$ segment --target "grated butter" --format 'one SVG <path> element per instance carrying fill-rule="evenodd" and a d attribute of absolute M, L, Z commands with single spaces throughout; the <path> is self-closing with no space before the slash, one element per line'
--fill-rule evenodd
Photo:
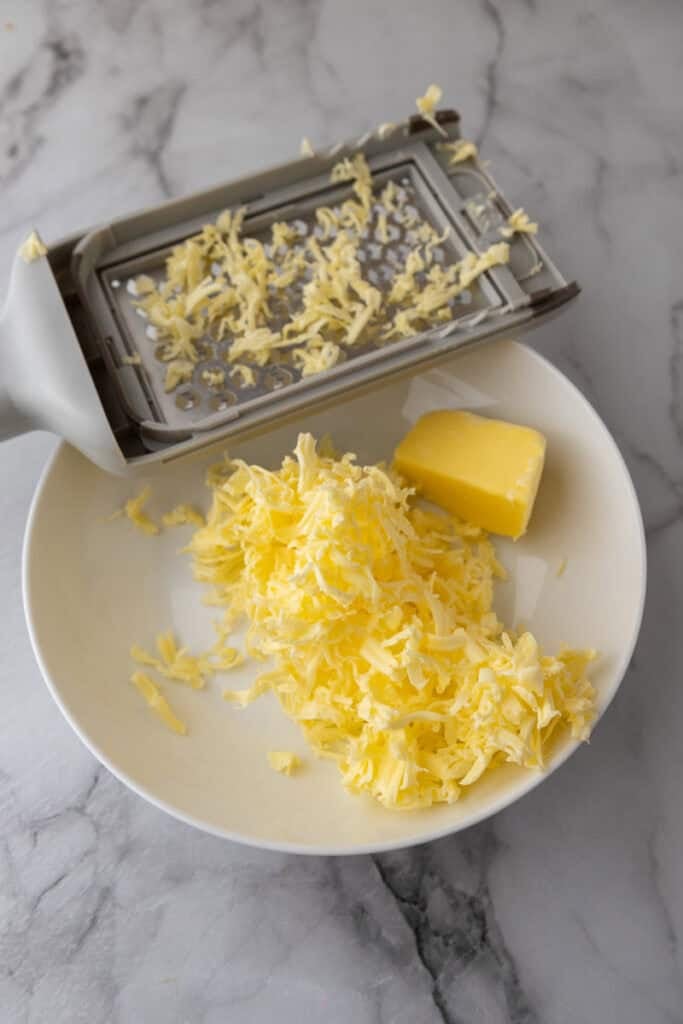
<path fill-rule="evenodd" d="M 587 739 L 594 712 L 594 690 L 585 672 L 594 652 L 567 650 L 547 656 L 529 631 L 518 635 L 506 629 L 492 610 L 494 584 L 505 575 L 484 532 L 441 512 L 427 511 L 414 505 L 411 490 L 382 466 L 358 466 L 353 456 L 322 456 L 312 436 L 301 433 L 294 453 L 274 472 L 236 460 L 212 474 L 213 500 L 206 526 L 197 530 L 190 543 L 196 579 L 212 588 L 212 603 L 225 608 L 225 634 L 240 615 L 247 617 L 247 653 L 272 664 L 248 690 L 224 692 L 227 700 L 244 707 L 269 690 L 276 694 L 285 712 L 298 722 L 315 754 L 335 761 L 345 786 L 352 792 L 367 792 L 389 808 L 411 808 L 453 802 L 489 768 L 503 761 L 542 769 L 546 744 L 556 729 L 567 726 L 576 738 Z"/>

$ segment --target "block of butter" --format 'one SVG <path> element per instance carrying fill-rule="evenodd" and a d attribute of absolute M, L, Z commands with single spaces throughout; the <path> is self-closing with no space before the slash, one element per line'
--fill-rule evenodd
<path fill-rule="evenodd" d="M 544 436 L 534 429 L 455 410 L 434 411 L 421 417 L 398 446 L 395 453 L 395 468 L 411 483 L 416 485 L 421 495 L 471 523 L 492 532 L 517 538 L 525 533 L 531 515 L 543 468 L 546 444 Z"/>

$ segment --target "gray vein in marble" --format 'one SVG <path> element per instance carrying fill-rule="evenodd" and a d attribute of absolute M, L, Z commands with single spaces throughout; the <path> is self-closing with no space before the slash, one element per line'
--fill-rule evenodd
<path fill-rule="evenodd" d="M 202 0 L 200 10 L 203 21 L 213 31 L 219 29 L 226 45 L 230 47 L 242 42 L 247 44 L 263 66 L 268 35 L 266 28 L 266 19 L 267 13 L 262 3 L 258 2 L 248 5 L 240 5 L 240 9 L 237 13 L 233 5 L 224 3 L 223 0 Z"/>
<path fill-rule="evenodd" d="M 295 0 L 296 7 L 300 13 L 302 29 L 301 36 L 296 39 L 295 52 L 306 87 L 320 115 L 324 127 L 334 130 L 335 119 L 344 108 L 341 99 L 333 100 L 322 97 L 314 72 L 314 64 L 317 62 L 335 84 L 339 92 L 343 92 L 343 85 L 330 58 L 325 55 L 316 44 L 321 12 L 318 0 Z M 329 136 L 325 132 L 325 141 L 329 141 Z M 342 141 L 340 138 L 333 141 Z"/>
<path fill-rule="evenodd" d="M 622 439 L 621 443 L 627 450 L 629 457 L 644 467 L 658 479 L 673 503 L 671 508 L 664 514 L 659 516 L 653 521 L 646 519 L 645 530 L 648 541 L 654 538 L 662 532 L 679 523 L 683 517 L 683 481 L 677 480 L 669 474 L 661 462 L 651 453 L 641 449 L 631 441 L 626 441 Z"/>
<path fill-rule="evenodd" d="M 172 134 L 179 106 L 186 90 L 185 83 L 170 81 L 134 98 L 131 108 L 123 117 L 123 124 L 130 136 L 132 153 L 146 161 L 152 169 L 157 179 L 162 194 L 168 198 L 172 193 L 172 188 L 164 169 L 163 161 L 164 151 Z"/>
<path fill-rule="evenodd" d="M 86 69 L 86 55 L 78 35 L 70 33 L 61 36 L 52 29 L 27 63 L 8 80 L 0 96 L 0 121 L 3 125 L 3 152 L 0 158 L 0 183 L 7 184 L 20 175 L 45 140 L 38 129 L 50 108 L 66 90 L 83 75 Z"/>
<path fill-rule="evenodd" d="M 649 873 L 654 893 L 659 904 L 661 918 L 664 924 L 666 936 L 672 960 L 675 964 L 678 957 L 678 939 L 675 924 L 671 916 L 670 906 L 662 888 L 661 879 L 661 868 L 657 849 L 657 845 L 660 838 L 660 827 L 656 825 L 653 829 L 647 841 L 647 850 L 649 865 Z M 681 1000 L 683 1004 L 683 986 L 678 979 L 681 992 Z"/>
<path fill-rule="evenodd" d="M 484 972 L 490 985 L 500 992 L 510 1024 L 537 1024 L 538 1018 L 523 990 L 515 964 L 497 921 L 486 875 L 499 846 L 490 826 L 481 826 L 452 841 L 444 841 L 444 846 L 457 844 L 473 875 L 473 884 L 463 888 L 446 879 L 432 859 L 432 848 L 424 847 L 405 853 L 374 856 L 373 860 L 384 884 L 398 904 L 413 933 L 417 955 L 431 976 L 433 1001 L 445 1024 L 468 1024 L 458 1007 L 460 981 L 467 972 Z"/>
<path fill-rule="evenodd" d="M 582 393 L 593 403 L 595 403 L 595 392 L 591 377 L 574 347 L 570 350 L 562 350 L 562 357 L 566 365 L 571 368 L 572 374 L 580 386 Z"/>
<path fill-rule="evenodd" d="M 482 9 L 494 32 L 494 47 L 493 54 L 486 65 L 485 74 L 485 102 L 482 123 L 476 138 L 477 144 L 480 148 L 486 138 L 492 121 L 497 109 L 498 102 L 499 67 L 505 44 L 505 29 L 503 19 L 498 8 L 493 0 L 482 0 Z"/>
<path fill-rule="evenodd" d="M 595 162 L 595 174 L 593 183 L 590 193 L 591 204 L 593 209 L 595 227 L 599 238 L 607 249 L 611 244 L 611 233 L 602 212 L 602 206 L 609 166 L 608 161 L 601 155 L 597 155 Z"/>
<path fill-rule="evenodd" d="M 624 975 L 618 966 L 611 959 L 608 952 L 598 943 L 583 919 L 574 913 L 573 917 L 580 931 L 595 957 L 618 979 L 636 992 L 639 990 L 636 982 Z M 651 1001 L 651 1008 L 656 1009 L 663 1016 L 659 1019 L 665 1020 L 671 1024 L 683 1024 L 683 1016 L 677 1014 L 664 1005 L 655 996 Z"/>

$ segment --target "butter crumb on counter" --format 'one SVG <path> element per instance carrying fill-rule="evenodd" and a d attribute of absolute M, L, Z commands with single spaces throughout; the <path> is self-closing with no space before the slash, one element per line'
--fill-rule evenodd
<path fill-rule="evenodd" d="M 271 768 L 276 772 L 289 776 L 293 774 L 300 768 L 302 763 L 300 758 L 294 753 L 282 751 L 268 751 L 267 756 Z"/>
<path fill-rule="evenodd" d="M 31 263 L 47 255 L 48 249 L 42 241 L 36 231 L 32 231 L 20 248 L 20 252 L 23 260 L 27 263 Z"/>
<path fill-rule="evenodd" d="M 557 578 L 561 578 L 564 574 L 567 568 L 568 560 L 566 556 L 561 559 L 556 570 L 556 574 Z"/>

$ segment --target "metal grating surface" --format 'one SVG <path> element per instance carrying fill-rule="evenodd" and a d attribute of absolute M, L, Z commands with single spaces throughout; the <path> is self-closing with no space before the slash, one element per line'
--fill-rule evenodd
<path fill-rule="evenodd" d="M 99 272 L 107 297 L 121 332 L 121 338 L 113 340 L 114 358 L 123 363 L 122 356 L 140 354 L 141 364 L 125 368 L 135 374 L 150 404 L 152 416 L 158 423 L 187 428 L 199 422 L 285 388 L 295 387 L 301 380 L 301 372 L 293 363 L 294 348 L 277 351 L 263 368 L 241 358 L 253 370 L 255 385 L 246 387 L 237 377 L 230 378 L 231 364 L 226 357 L 233 339 L 228 336 L 219 341 L 207 335 L 199 343 L 202 353 L 191 380 L 167 394 L 164 389 L 166 365 L 161 358 L 162 347 L 154 327 L 147 322 L 145 313 L 136 307 L 132 279 L 142 272 L 160 283 L 164 278 L 164 266 L 170 247 Z M 396 272 L 403 268 L 406 257 L 418 240 L 413 228 L 404 224 L 405 215 L 416 215 L 441 234 L 446 226 L 452 228 L 446 240 L 433 250 L 433 262 L 446 265 L 461 259 L 469 247 L 430 195 L 416 167 L 408 163 L 372 176 L 376 198 L 390 179 L 406 198 L 400 217 L 376 202 L 371 220 L 361 236 L 362 244 L 358 254 L 367 281 L 386 293 Z M 266 244 L 273 221 L 284 220 L 295 228 L 299 237 L 294 248 L 303 249 L 310 236 L 321 238 L 323 233 L 315 218 L 316 207 L 326 205 L 338 212 L 339 204 L 351 195 L 350 187 L 330 187 L 329 195 L 287 206 L 285 217 L 277 209 L 255 219 L 246 218 L 242 237 L 253 237 Z M 454 321 L 496 304 L 497 294 L 483 278 L 451 303 Z M 347 364 L 394 343 L 381 340 L 382 325 L 368 329 L 354 346 L 343 351 L 342 358 Z M 300 307 L 304 278 L 287 289 L 268 326 L 277 331 Z M 221 370 L 225 375 L 225 384 L 210 386 L 202 377 L 207 370 Z M 378 217 L 384 212 L 387 217 L 389 241 L 383 244 L 378 236 Z M 415 276 L 419 285 L 424 284 L 425 272 Z"/>

